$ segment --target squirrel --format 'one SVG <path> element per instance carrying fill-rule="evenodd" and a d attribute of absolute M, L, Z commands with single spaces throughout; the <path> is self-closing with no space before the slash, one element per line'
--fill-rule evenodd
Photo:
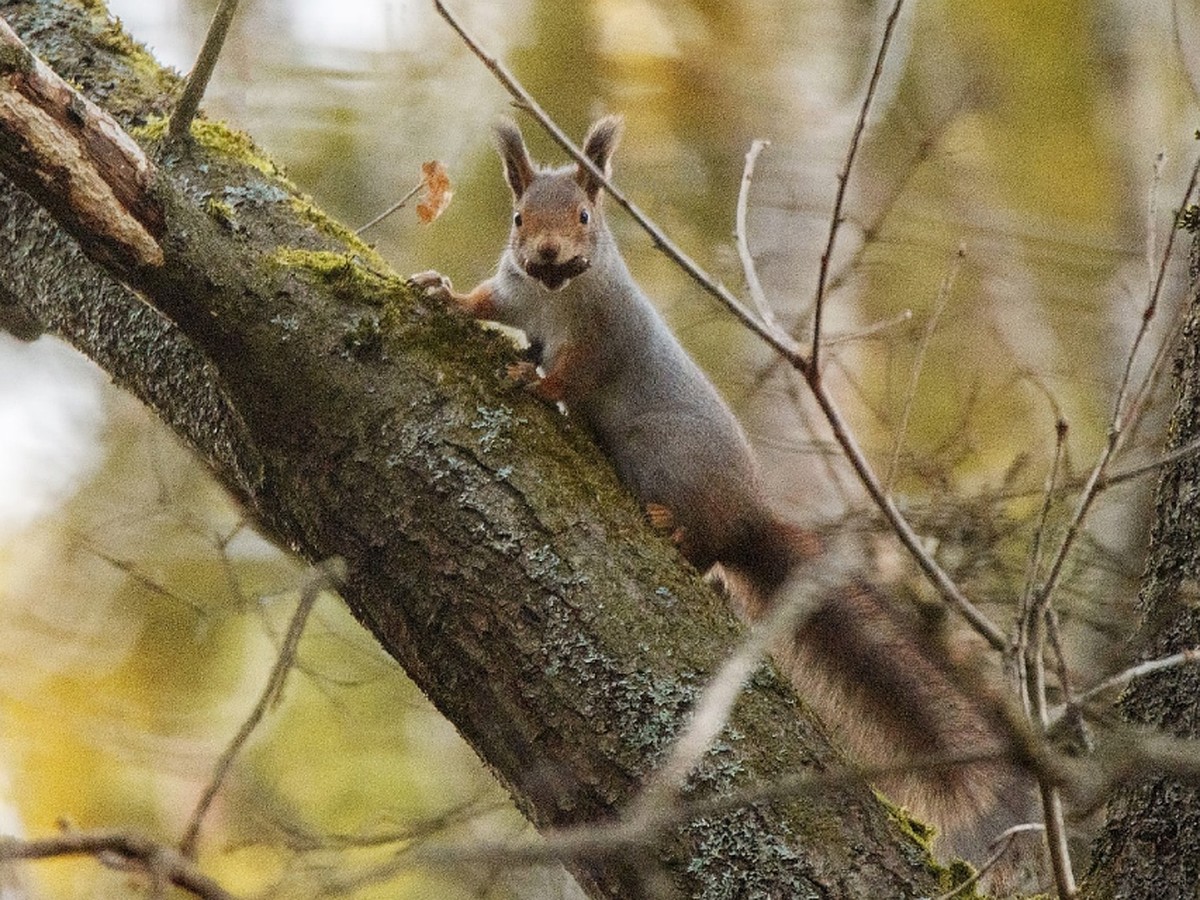
<path fill-rule="evenodd" d="M 750 444 L 729 406 L 673 335 L 628 270 L 602 214 L 602 183 L 582 164 L 545 169 L 533 163 L 517 126 L 506 119 L 495 128 L 498 148 L 514 202 L 511 235 L 494 275 L 467 293 L 456 292 L 448 278 L 432 271 L 411 276 L 415 286 L 473 316 L 524 330 L 544 375 L 531 360 L 510 365 L 509 376 L 546 401 L 559 403 L 592 434 L 614 464 L 621 481 L 644 507 L 653 525 L 668 531 L 684 557 L 702 572 L 715 571 L 744 619 L 760 621 L 790 581 L 821 565 L 822 538 L 777 516 L 766 501 Z M 828 590 L 774 656 L 801 696 L 847 738 L 853 752 L 870 765 L 1005 751 L 1005 733 L 926 635 L 861 578 L 850 577 Z M 883 790 L 951 833 L 954 852 L 975 857 L 1024 810 L 1012 788 L 1014 764 L 989 761 L 913 772 L 882 782 Z M 583 140 L 583 153 L 607 179 L 623 125 L 619 116 L 596 120 Z"/>

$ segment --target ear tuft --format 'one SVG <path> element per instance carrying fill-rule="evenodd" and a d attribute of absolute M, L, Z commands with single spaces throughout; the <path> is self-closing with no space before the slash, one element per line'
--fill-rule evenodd
<path fill-rule="evenodd" d="M 511 120 L 503 119 L 496 124 L 494 129 L 498 150 L 502 160 L 505 177 L 513 193 L 515 200 L 519 200 L 535 177 L 535 170 L 526 148 L 519 128 Z"/>
<path fill-rule="evenodd" d="M 611 171 L 611 157 L 619 142 L 623 127 L 623 119 L 615 114 L 598 119 L 589 130 L 583 144 L 583 152 L 607 178 Z M 601 185 L 587 170 L 580 166 L 577 170 L 577 180 L 590 199 L 595 202 L 599 193 Z"/>

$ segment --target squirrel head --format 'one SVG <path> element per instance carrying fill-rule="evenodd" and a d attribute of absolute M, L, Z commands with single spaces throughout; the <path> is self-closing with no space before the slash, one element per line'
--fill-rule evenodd
<path fill-rule="evenodd" d="M 602 229 L 601 182 L 582 164 L 547 170 L 536 166 L 530 158 L 519 129 L 511 121 L 503 121 L 495 128 L 506 179 L 514 196 L 514 212 L 510 243 L 513 256 L 523 272 L 550 290 L 559 290 L 590 268 Z M 607 179 L 610 170 L 610 161 L 619 139 L 622 123 L 618 116 L 609 116 L 594 122 L 583 143 L 583 152 Z"/>

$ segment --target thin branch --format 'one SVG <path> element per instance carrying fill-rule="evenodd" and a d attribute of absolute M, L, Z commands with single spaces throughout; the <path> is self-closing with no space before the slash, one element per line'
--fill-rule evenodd
<path fill-rule="evenodd" d="M 302 591 L 275 663 L 257 703 L 215 765 L 213 773 L 194 809 L 179 846 L 180 853 L 186 857 L 194 858 L 200 830 L 204 819 L 240 751 L 265 715 L 279 700 L 294 662 L 297 648 L 309 615 L 322 590 L 344 580 L 344 562 L 336 559 L 326 561 L 313 569 Z"/>
<path fill-rule="evenodd" d="M 940 895 L 933 900 L 951 900 L 976 883 L 988 872 L 997 865 L 1008 852 L 1017 838 L 1030 832 L 1041 832 L 1045 831 L 1045 826 L 1039 823 L 1026 823 L 1010 827 L 999 836 L 991 845 L 996 848 L 992 855 L 967 879 L 948 892 Z"/>
<path fill-rule="evenodd" d="M 131 831 L 117 830 L 73 831 L 47 838 L 23 839 L 0 835 L 0 861 L 44 859 L 67 856 L 92 855 L 103 863 L 105 856 L 114 856 L 123 861 L 135 863 L 146 871 L 155 883 L 164 880 L 204 900 L 234 900 L 234 896 L 198 869 L 192 861 L 174 849 Z"/>
<path fill-rule="evenodd" d="M 1061 900 L 1068 900 L 1076 896 L 1077 892 L 1068 845 L 1061 798 L 1057 788 L 1039 781 L 1040 792 L 1043 804 L 1047 844 L 1058 895 Z"/>
<path fill-rule="evenodd" d="M 1179 229 L 1176 220 L 1172 222 L 1162 254 L 1150 280 L 1147 304 L 1143 311 L 1140 326 L 1127 357 L 1116 399 L 1112 418 L 1113 422 L 1123 428 L 1134 415 L 1133 411 L 1140 407 L 1139 403 L 1133 403 L 1128 412 L 1125 408 L 1127 401 L 1134 362 L 1143 341 L 1156 314 Z M 1200 178 L 1200 156 L 1192 168 L 1184 193 L 1176 210 L 1183 211 Z M 1152 224 L 1148 240 L 1153 241 L 1156 229 Z M 1150 216 L 1154 216 L 1154 202 L 1152 194 Z M 1153 244 L 1149 244 L 1148 253 L 1153 252 Z M 1153 268 L 1152 258 L 1147 263 Z"/>
<path fill-rule="evenodd" d="M 927 322 L 917 350 L 903 404 L 900 423 L 897 427 L 892 456 L 883 481 L 884 490 L 890 494 L 893 489 L 919 383 L 928 349 L 949 299 L 952 289 L 965 257 L 965 247 L 961 242 L 940 285 L 932 315 Z"/>
<path fill-rule="evenodd" d="M 1016 647 L 1017 673 L 1020 700 L 1026 715 L 1032 718 L 1034 713 L 1034 703 L 1029 690 L 1028 678 L 1030 662 L 1030 634 L 1037 617 L 1036 609 L 1043 547 L 1056 488 L 1058 472 L 1062 463 L 1069 426 L 1059 413 L 1055 430 L 1056 436 L 1053 457 L 1047 476 L 1038 521 L 1031 546 L 1026 578 L 1026 586 L 1023 592 L 1017 624 Z M 1041 666 L 1040 660 L 1035 664 Z"/>
<path fill-rule="evenodd" d="M 1039 525 L 1034 538 L 1022 616 L 1018 634 L 1018 646 L 1022 652 L 1016 662 L 1022 670 L 1022 702 L 1029 714 L 1045 731 L 1048 723 L 1048 710 L 1045 649 L 1047 634 L 1055 621 L 1050 603 L 1052 593 L 1035 589 L 1040 566 L 1040 549 L 1053 496 L 1058 469 L 1063 453 L 1067 431 L 1067 424 L 1060 418 L 1057 423 L 1055 453 L 1048 476 Z M 1068 900 L 1077 893 L 1067 840 L 1062 801 L 1058 788 L 1038 773 L 1038 783 L 1052 871 L 1061 900 Z M 1032 670 L 1033 683 L 1031 688 L 1028 681 L 1028 669 Z M 1061 675 L 1065 682 L 1065 661 Z"/>
<path fill-rule="evenodd" d="M 902 543 L 946 602 L 955 608 L 980 635 L 996 650 L 1004 652 L 1009 644 L 1004 632 L 968 599 L 954 581 L 936 561 L 915 531 L 883 487 L 823 381 L 809 379 L 810 387 L 835 437 L 871 498 L 879 508 Z"/>
<path fill-rule="evenodd" d="M 1044 820 L 1051 861 L 1060 897 L 1065 900 L 1074 896 L 1077 891 L 1069 849 L 1061 792 L 1058 788 L 1040 779 L 1039 784 L 1043 798 Z M 1057 611 L 1050 605 L 1045 613 L 1045 630 L 1055 654 L 1060 688 L 1070 707 L 1074 705 L 1072 688 L 1064 650 L 1060 637 Z M 1043 699 L 1040 703 L 1040 717 L 1043 722 L 1048 722 L 1048 706 Z M 1081 734 L 1086 741 L 1084 726 L 1080 719 Z M 1044 669 L 1044 658 L 1039 658 L 1039 663 Z"/>
<path fill-rule="evenodd" d="M 744 169 L 736 205 L 735 218 L 735 240 L 750 296 L 763 322 L 774 328 L 778 327 L 772 308 L 767 300 L 759 278 L 755 261 L 749 247 L 746 221 L 749 193 L 758 156 L 771 142 L 755 138 L 746 154 Z"/>
<path fill-rule="evenodd" d="M 1060 692 L 1068 706 L 1072 706 L 1076 704 L 1073 684 L 1069 669 L 1065 647 L 1061 634 L 1060 622 L 1057 609 L 1052 606 L 1046 609 L 1046 635 L 1054 652 L 1056 673 L 1058 679 Z M 1048 718 L 1049 705 L 1044 712 Z"/>
<path fill-rule="evenodd" d="M 203 620 L 209 618 L 211 612 L 201 604 L 173 591 L 138 568 L 137 563 L 113 556 L 96 546 L 85 537 L 80 540 L 87 551 L 141 586 L 152 592 L 175 602 L 189 609 Z"/>
<path fill-rule="evenodd" d="M 943 111 L 941 120 L 926 129 L 924 138 L 917 144 L 916 151 L 904 162 L 902 178 L 890 185 L 889 193 L 875 204 L 875 208 L 869 220 L 860 222 L 849 216 L 846 220 L 857 225 L 862 238 L 838 271 L 830 275 L 826 284 L 826 294 L 831 293 L 846 284 L 851 274 L 860 270 L 862 261 L 867 252 L 875 243 L 885 222 L 898 205 L 900 199 L 923 163 L 931 159 L 939 143 L 962 110 L 961 98 L 948 110 Z M 830 340 L 823 337 L 822 343 L 827 349 L 830 345 Z"/>
<path fill-rule="evenodd" d="M 366 223 L 355 230 L 355 234 L 361 235 L 362 233 L 376 225 L 400 209 L 404 207 L 406 203 L 419 193 L 426 184 L 423 179 L 398 201 L 376 216 Z"/>
<path fill-rule="evenodd" d="M 298 853 L 308 853 L 384 847 L 388 845 L 410 845 L 423 841 L 459 826 L 480 820 L 486 815 L 511 809 L 512 803 L 507 795 L 500 796 L 494 791 L 487 791 L 457 804 L 437 814 L 420 820 L 407 827 L 400 827 L 393 830 L 364 833 L 317 833 L 294 821 L 270 817 L 272 826 L 282 833 L 287 848 Z M 261 842 L 257 838 L 245 841 L 241 846 L 254 846 Z"/>
<path fill-rule="evenodd" d="M 1009 751 L 999 748 L 977 752 L 933 757 L 868 767 L 847 767 L 834 771 L 815 772 L 807 771 L 749 787 L 730 796 L 687 798 L 661 808 L 653 815 L 637 815 L 613 821 L 545 830 L 535 840 L 495 841 L 472 840 L 468 843 L 433 845 L 409 849 L 376 866 L 325 887 L 326 893 L 339 893 L 395 877 L 399 873 L 417 865 L 459 867 L 486 862 L 514 867 L 543 865 L 618 856 L 648 847 L 661 833 L 693 821 L 725 815 L 756 805 L 790 801 L 822 793 L 836 787 L 875 782 L 914 772 L 934 772 L 1011 758 Z"/>
<path fill-rule="evenodd" d="M 179 141 L 190 134 L 190 125 L 196 114 L 220 54 L 239 0 L 220 0 L 196 61 L 187 79 L 182 95 L 171 116 L 168 127 L 168 138 L 172 141 Z"/>
<path fill-rule="evenodd" d="M 1156 672 L 1186 664 L 1200 662 L 1200 646 L 1189 648 L 1168 656 L 1140 663 L 1128 668 L 1105 679 L 1079 694 L 1075 699 L 1075 704 L 1081 706 L 1108 692 L 1121 689 L 1134 680 Z M 1069 710 L 1068 705 L 1059 705 L 1050 710 L 1048 718 L 1051 729 L 1066 716 Z"/>
<path fill-rule="evenodd" d="M 890 318 L 880 320 L 855 330 L 827 335 L 822 343 L 826 348 L 836 345 L 864 340 L 877 334 L 904 325 L 913 319 L 913 313 L 911 309 L 905 309 Z"/>
<path fill-rule="evenodd" d="M 786 635 L 794 634 L 817 608 L 828 592 L 844 584 L 850 576 L 830 564 L 817 574 L 805 568 L 801 576 L 791 578 L 778 594 L 787 601 L 778 603 L 752 629 L 736 651 L 727 657 L 701 694 L 695 705 L 687 726 L 676 740 L 666 760 L 653 775 L 637 798 L 630 818 L 631 822 L 656 820 L 675 806 L 690 774 L 697 766 L 726 725 L 745 683 L 764 660 L 770 648 Z"/>
<path fill-rule="evenodd" d="M 1149 462 L 1134 466 L 1116 473 L 1102 477 L 1097 484 L 1097 490 L 1104 490 L 1128 481 L 1154 472 L 1163 467 L 1197 454 L 1200 450 L 1200 438 L 1196 438 L 1184 445 L 1168 452 Z"/>
<path fill-rule="evenodd" d="M 903 4 L 903 0 L 896 0 L 885 24 L 883 35 L 865 95 L 843 165 L 837 176 L 838 186 L 830 219 L 830 227 L 826 243 L 820 259 L 818 281 L 814 302 L 813 334 L 809 359 L 818 379 L 823 314 L 830 266 L 839 230 L 843 220 L 842 215 L 848 183 L 864 130 L 869 110 L 876 92 L 891 41 Z"/>

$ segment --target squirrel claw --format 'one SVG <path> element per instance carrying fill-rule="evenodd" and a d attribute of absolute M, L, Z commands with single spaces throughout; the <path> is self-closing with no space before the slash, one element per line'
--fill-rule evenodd
<path fill-rule="evenodd" d="M 450 302 L 452 298 L 452 285 L 450 279 L 436 271 L 430 270 L 410 275 L 406 282 L 420 291 L 428 298 L 443 302 Z"/>
<path fill-rule="evenodd" d="M 508 364 L 506 371 L 506 375 L 510 382 L 517 386 L 531 388 L 540 382 L 541 378 L 534 363 L 526 360 Z"/>

